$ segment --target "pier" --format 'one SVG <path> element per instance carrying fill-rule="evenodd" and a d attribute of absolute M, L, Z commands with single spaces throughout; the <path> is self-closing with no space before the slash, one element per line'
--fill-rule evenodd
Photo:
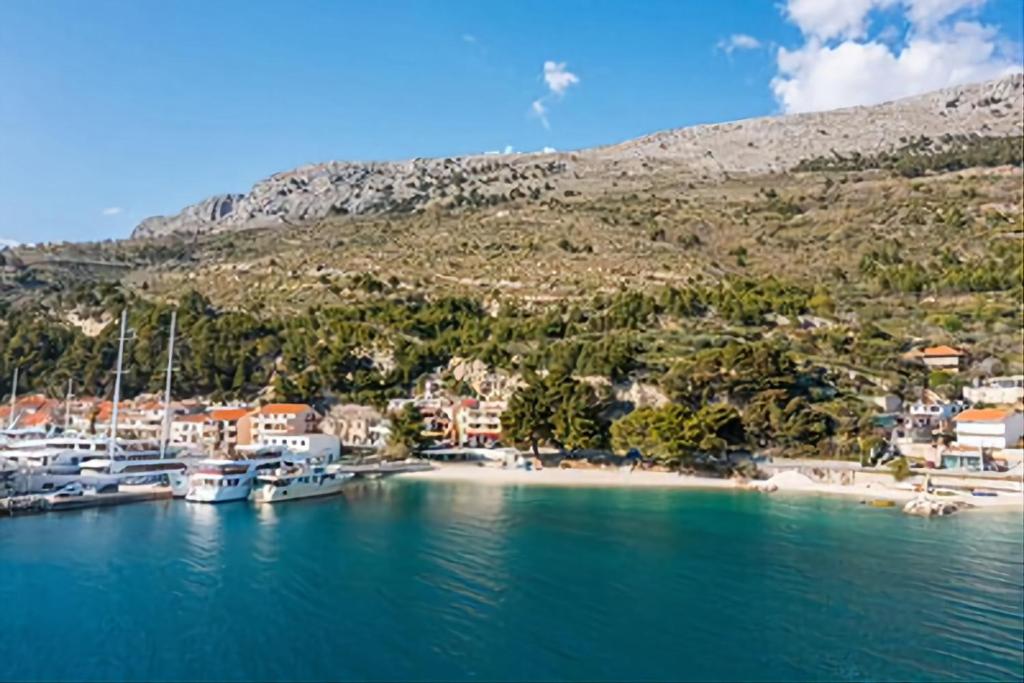
<path fill-rule="evenodd" d="M 353 474 L 357 478 L 377 478 L 383 476 L 412 472 L 427 471 L 433 469 L 433 465 L 427 462 L 419 461 L 404 461 L 400 462 L 381 462 L 353 464 L 341 464 L 338 472 Z"/>
<path fill-rule="evenodd" d="M 141 486 L 110 493 L 86 493 L 82 495 L 57 498 L 50 495 L 23 495 L 0 499 L 0 516 L 16 516 L 49 512 L 57 512 L 167 499 L 172 499 L 171 489 L 163 486 Z"/>

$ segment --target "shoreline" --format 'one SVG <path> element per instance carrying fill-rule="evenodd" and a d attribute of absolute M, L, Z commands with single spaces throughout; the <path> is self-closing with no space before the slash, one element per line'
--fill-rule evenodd
<path fill-rule="evenodd" d="M 769 494 L 758 489 L 757 482 L 744 483 L 731 480 L 663 472 L 614 470 L 610 469 L 569 469 L 547 468 L 536 470 L 508 469 L 462 464 L 445 464 L 431 470 L 399 474 L 399 478 L 426 481 L 461 482 L 488 485 L 518 485 L 572 488 L 653 488 L 687 490 L 727 490 L 775 495 L 809 494 L 842 496 L 871 500 L 888 500 L 898 505 L 909 501 L 920 495 L 914 491 L 891 487 L 882 482 L 848 485 L 812 482 L 796 485 L 784 485 Z M 1001 510 L 1024 509 L 1024 494 L 1008 492 L 995 497 L 976 497 L 968 494 L 941 498 L 950 502 L 963 502 L 971 505 L 972 509 Z"/>

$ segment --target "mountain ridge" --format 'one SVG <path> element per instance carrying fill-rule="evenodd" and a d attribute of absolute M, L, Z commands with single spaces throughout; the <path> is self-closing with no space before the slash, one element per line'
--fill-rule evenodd
<path fill-rule="evenodd" d="M 213 195 L 171 216 L 153 216 L 142 221 L 131 234 L 134 239 L 178 233 L 191 234 L 281 226 L 300 226 L 336 216 L 406 214 L 441 208 L 496 205 L 520 199 L 600 195 L 609 183 L 665 168 L 681 181 L 714 182 L 734 175 L 788 172 L 813 157 L 889 153 L 913 138 L 959 136 L 1004 137 L 1024 134 L 1024 74 L 1017 73 L 993 81 L 953 87 L 881 104 L 794 115 L 761 117 L 660 131 L 622 142 L 578 151 L 498 155 L 489 154 L 400 161 L 322 162 L 276 173 L 254 184 L 249 193 Z"/>

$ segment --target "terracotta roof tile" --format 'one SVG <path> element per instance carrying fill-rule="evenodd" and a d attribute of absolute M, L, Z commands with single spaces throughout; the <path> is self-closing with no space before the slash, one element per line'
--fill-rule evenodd
<path fill-rule="evenodd" d="M 923 351 L 924 357 L 937 357 L 960 356 L 966 355 L 963 351 L 946 345 L 940 345 L 938 346 L 925 348 Z"/>
<path fill-rule="evenodd" d="M 1014 413 L 1010 410 L 994 409 L 968 409 L 955 417 L 955 422 L 1001 422 Z"/>
<path fill-rule="evenodd" d="M 240 408 L 236 409 L 219 409 L 211 411 L 210 416 L 217 421 L 223 421 L 234 422 L 249 414 L 251 411 L 245 408 Z"/>
<path fill-rule="evenodd" d="M 262 407 L 259 412 L 266 415 L 277 414 L 297 414 L 313 410 L 311 407 L 305 404 L 291 404 L 281 403 L 279 404 L 269 404 Z"/>

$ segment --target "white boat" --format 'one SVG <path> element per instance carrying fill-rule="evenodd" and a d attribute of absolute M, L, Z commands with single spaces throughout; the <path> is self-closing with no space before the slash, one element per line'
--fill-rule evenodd
<path fill-rule="evenodd" d="M 120 442 L 112 451 L 86 460 L 80 464 L 81 474 L 95 474 L 145 476 L 165 474 L 186 471 L 190 463 L 196 462 L 199 458 L 181 449 L 160 449 L 144 442 Z"/>
<path fill-rule="evenodd" d="M 260 473 L 276 469 L 282 462 L 281 452 L 277 450 L 255 452 L 245 459 L 214 458 L 200 461 L 189 477 L 188 491 L 185 495 L 185 500 L 195 502 L 216 503 L 243 500 L 249 497 L 255 480 Z"/>
<path fill-rule="evenodd" d="M 0 454 L 0 458 L 17 467 L 50 474 L 77 474 L 80 470 L 81 463 L 91 457 L 88 453 L 78 452 L 61 448 L 43 446 L 35 448 L 27 448 L 5 451 Z"/>
<path fill-rule="evenodd" d="M 170 472 L 167 474 L 168 482 L 174 498 L 183 498 L 187 495 L 190 486 L 191 472 L 187 470 L 180 472 Z"/>
<path fill-rule="evenodd" d="M 252 494 L 253 500 L 258 503 L 270 503 L 330 495 L 340 493 L 344 485 L 355 476 L 350 473 L 339 472 L 339 466 L 302 463 L 286 463 L 271 472 L 258 475 Z"/>
<path fill-rule="evenodd" d="M 49 435 L 47 431 L 39 428 L 13 428 L 0 430 L 0 449 L 15 447 L 19 444 L 25 441 L 37 441 L 45 438 Z"/>
<path fill-rule="evenodd" d="M 109 452 L 109 442 L 107 438 L 69 435 L 55 437 L 20 440 L 6 444 L 6 448 L 0 450 L 0 458 L 12 462 L 18 466 L 55 474 L 71 474 L 78 473 L 83 462 Z"/>

